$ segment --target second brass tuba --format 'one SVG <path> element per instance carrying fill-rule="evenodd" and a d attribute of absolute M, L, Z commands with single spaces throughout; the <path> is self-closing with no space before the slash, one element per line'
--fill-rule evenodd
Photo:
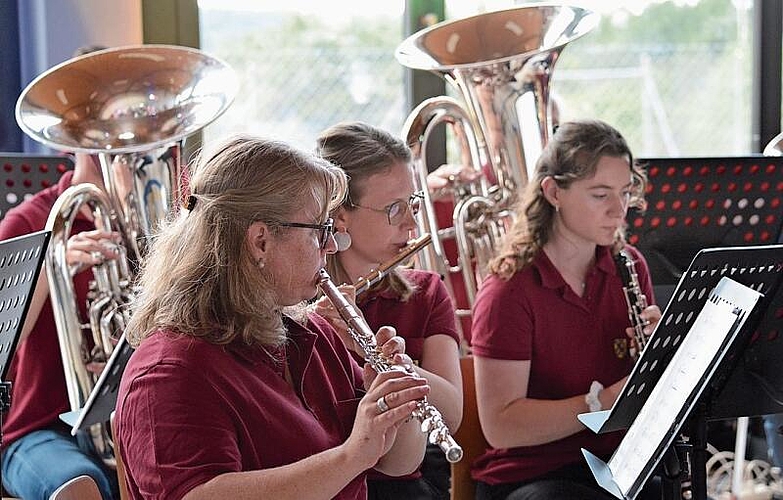
<path fill-rule="evenodd" d="M 56 322 L 70 405 L 73 412 L 82 408 L 99 377 L 87 369 L 88 364 L 106 362 L 129 320 L 127 307 L 133 275 L 156 226 L 181 203 L 181 152 L 184 139 L 209 124 L 225 111 L 236 95 L 238 81 L 232 69 L 223 62 L 200 51 L 184 47 L 163 45 L 139 45 L 102 50 L 71 59 L 38 76 L 20 95 L 16 108 L 17 121 L 22 130 L 34 139 L 57 150 L 98 155 L 105 191 L 92 184 L 72 185 L 56 200 L 46 227 L 53 232 L 46 259 L 51 301 Z M 98 229 L 117 231 L 122 237 L 118 258 L 94 266 L 86 317 L 81 316 L 72 278 L 77 270 L 70 269 L 66 261 L 66 245 L 77 214 L 87 206 Z M 115 464 L 108 423 L 90 427 L 96 453 L 109 465 Z"/>
<path fill-rule="evenodd" d="M 563 48 L 595 27 L 599 16 L 583 8 L 537 3 L 530 5 L 487 13 L 434 25 L 411 36 L 398 46 L 396 56 L 400 63 L 411 68 L 431 71 L 443 77 L 462 96 L 462 101 L 446 96 L 427 99 L 413 110 L 403 128 L 403 137 L 412 149 L 419 187 L 424 192 L 426 209 L 419 214 L 422 231 L 433 234 L 433 243 L 422 255 L 423 265 L 447 278 L 446 282 L 453 294 L 452 276 L 461 275 L 468 304 L 466 309 L 458 309 L 458 316 L 469 315 L 480 279 L 501 238 L 513 219 L 514 202 L 525 185 L 548 138 L 552 125 L 550 110 L 550 83 L 554 66 Z M 460 158 L 468 167 L 484 174 L 473 183 L 453 186 L 454 204 L 451 227 L 439 227 L 426 181 L 429 169 L 425 160 L 427 140 L 432 130 L 439 124 L 449 124 L 460 147 Z M 458 258 L 449 260 L 444 249 L 444 240 L 456 240 Z"/>

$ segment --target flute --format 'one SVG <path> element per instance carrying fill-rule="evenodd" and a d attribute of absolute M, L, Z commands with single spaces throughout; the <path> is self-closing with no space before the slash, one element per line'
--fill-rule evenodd
<path fill-rule="evenodd" d="M 379 373 L 389 371 L 398 368 L 378 348 L 374 333 L 364 319 L 338 289 L 325 269 L 321 269 L 319 285 L 322 292 L 330 301 L 347 325 L 349 333 L 362 351 L 364 359 Z M 448 462 L 453 463 L 458 462 L 463 457 L 463 451 L 453 438 L 439 411 L 425 397 L 418 401 L 412 416 L 419 420 L 422 432 L 427 433 L 429 443 L 437 445 L 444 453 Z"/>
<path fill-rule="evenodd" d="M 353 285 L 357 296 L 364 292 L 377 283 L 391 270 L 411 255 L 414 254 L 427 245 L 432 242 L 432 237 L 428 232 L 418 238 L 413 240 L 394 257 L 383 263 L 366 275 L 359 278 Z"/>

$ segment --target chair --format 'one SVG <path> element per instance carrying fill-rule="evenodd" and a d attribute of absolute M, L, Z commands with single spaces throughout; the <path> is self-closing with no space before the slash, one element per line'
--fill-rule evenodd
<path fill-rule="evenodd" d="M 116 469 L 118 480 L 120 500 L 130 500 L 130 494 L 128 488 L 124 464 L 121 457 L 114 416 L 116 416 L 114 412 L 111 413 L 110 422 L 111 430 L 113 438 L 114 453 L 116 462 Z"/>
<path fill-rule="evenodd" d="M 90 476 L 82 475 L 70 480 L 58 488 L 50 495 L 49 500 L 103 500 L 97 484 Z"/>
<path fill-rule="evenodd" d="M 451 500 L 473 500 L 475 496 L 475 484 L 470 474 L 472 462 L 489 447 L 481 429 L 478 413 L 475 389 L 473 361 L 472 356 L 468 355 L 460 358 L 460 363 L 463 387 L 463 418 L 460 426 L 453 436 L 463 449 L 463 456 L 462 460 L 451 465 Z"/>

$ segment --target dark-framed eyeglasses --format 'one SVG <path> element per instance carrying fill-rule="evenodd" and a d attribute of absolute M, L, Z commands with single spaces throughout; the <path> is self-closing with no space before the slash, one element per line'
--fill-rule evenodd
<path fill-rule="evenodd" d="M 418 214 L 421 208 L 421 203 L 424 197 L 423 191 L 416 191 L 406 200 L 401 199 L 395 201 L 383 208 L 377 208 L 361 205 L 351 202 L 351 206 L 365 209 L 380 213 L 386 214 L 389 225 L 397 225 L 401 223 L 409 210 L 414 217 Z"/>
<path fill-rule="evenodd" d="M 330 238 L 334 233 L 335 229 L 334 226 L 334 222 L 332 218 L 328 218 L 323 224 L 312 224 L 292 222 L 283 222 L 277 223 L 277 226 L 284 227 L 314 229 L 319 230 L 319 245 L 321 249 L 326 248 Z"/>

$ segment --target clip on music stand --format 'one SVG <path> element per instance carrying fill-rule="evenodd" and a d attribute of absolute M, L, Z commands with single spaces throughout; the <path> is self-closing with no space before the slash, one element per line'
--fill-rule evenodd
<path fill-rule="evenodd" d="M 10 409 L 11 401 L 11 382 L 7 381 L 8 372 L 24 325 L 24 320 L 27 314 L 44 259 L 51 231 L 40 231 L 0 242 L 0 449 L 2 449 L 2 415 Z"/>
<path fill-rule="evenodd" d="M 80 430 L 84 430 L 92 425 L 109 421 L 116 404 L 121 376 L 133 350 L 123 333 L 114 349 L 105 367 L 83 407 L 79 410 L 67 412 L 60 415 L 60 419 L 72 427 L 71 434 L 75 436 Z"/>
<path fill-rule="evenodd" d="M 721 361 L 705 380 L 701 390 L 711 386 L 701 396 L 690 401 L 689 411 L 695 404 L 697 411 L 692 415 L 693 433 L 691 437 L 694 498 L 706 498 L 706 418 L 729 418 L 735 414 L 754 414 L 773 413 L 781 410 L 769 388 L 774 386 L 769 380 L 779 383 L 783 375 L 771 361 L 783 354 L 783 343 L 777 338 L 783 319 L 783 289 L 780 285 L 783 278 L 783 245 L 707 249 L 698 253 L 678 284 L 670 301 L 618 398 L 611 410 L 580 415 L 580 420 L 589 428 L 598 433 L 625 429 L 631 426 L 660 382 L 663 374 L 687 338 L 696 318 L 696 312 L 704 308 L 713 290 L 724 276 L 765 296 L 742 328 L 727 347 L 727 353 L 716 353 Z M 750 400 L 745 393 L 752 393 L 756 399 Z M 677 416 L 680 421 L 689 415 Z M 737 399 L 743 406 L 730 401 Z"/>

